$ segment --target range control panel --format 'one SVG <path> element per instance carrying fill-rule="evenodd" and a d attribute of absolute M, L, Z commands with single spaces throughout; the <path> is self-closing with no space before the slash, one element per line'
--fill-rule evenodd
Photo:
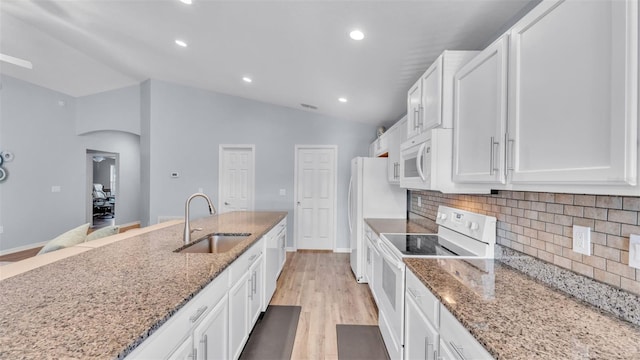
<path fill-rule="evenodd" d="M 494 217 L 476 213 L 444 206 L 439 206 L 436 218 L 436 223 L 441 226 L 483 242 L 490 244 L 495 244 L 496 230 L 496 218 Z"/>

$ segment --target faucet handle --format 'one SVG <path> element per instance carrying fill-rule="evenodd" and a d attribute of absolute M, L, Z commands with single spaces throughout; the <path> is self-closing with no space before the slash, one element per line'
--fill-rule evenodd
<path fill-rule="evenodd" d="M 202 228 L 193 228 L 192 230 L 191 228 L 191 233 L 195 232 L 196 231 L 201 231 L 204 229 Z"/>

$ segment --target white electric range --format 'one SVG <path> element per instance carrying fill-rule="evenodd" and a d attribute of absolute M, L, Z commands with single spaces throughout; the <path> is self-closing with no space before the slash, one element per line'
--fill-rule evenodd
<path fill-rule="evenodd" d="M 431 234 L 382 233 L 376 243 L 372 244 L 374 248 L 373 292 L 378 304 L 379 312 L 379 327 L 391 359 L 403 359 L 403 348 L 405 277 L 405 265 L 402 258 L 412 257 L 474 259 L 493 258 L 496 236 L 496 218 L 480 214 L 444 206 L 439 206 L 436 218 L 438 226 L 438 233 Z"/>

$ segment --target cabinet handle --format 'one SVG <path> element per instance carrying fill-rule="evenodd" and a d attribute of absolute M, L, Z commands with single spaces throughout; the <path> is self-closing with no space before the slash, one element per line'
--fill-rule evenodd
<path fill-rule="evenodd" d="M 249 262 L 251 263 L 255 260 L 258 255 L 259 254 L 255 254 L 253 255 L 249 258 Z"/>
<path fill-rule="evenodd" d="M 466 360 L 466 358 L 463 354 L 463 348 L 461 347 L 456 346 L 454 342 L 452 341 L 449 342 L 451 346 L 456 353 L 462 360 Z"/>
<path fill-rule="evenodd" d="M 514 169 L 513 163 L 514 161 L 514 153 L 513 155 L 514 149 L 514 140 L 509 138 L 509 133 L 507 132 L 505 136 L 506 137 L 507 149 L 507 154 L 508 154 L 506 170 L 509 171 L 513 171 Z"/>
<path fill-rule="evenodd" d="M 413 296 L 416 300 L 420 298 L 421 296 L 422 298 L 422 295 L 418 295 L 412 288 L 407 287 L 407 292 L 409 292 L 411 296 Z"/>
<path fill-rule="evenodd" d="M 194 360 L 198 359 L 197 358 L 197 349 L 194 348 L 193 351 L 188 357 Z"/>
<path fill-rule="evenodd" d="M 252 292 L 253 286 L 253 275 L 249 278 L 248 282 L 250 283 L 250 289 L 248 298 L 252 301 L 253 299 L 253 290 Z"/>
<path fill-rule="evenodd" d="M 206 306 L 202 306 L 190 317 L 190 321 L 192 322 L 196 322 L 201 315 L 206 311 L 208 307 Z"/>
<path fill-rule="evenodd" d="M 490 175 L 494 175 L 494 171 L 500 170 L 495 167 L 495 148 L 497 144 L 499 147 L 499 142 L 496 142 L 494 137 L 492 135 L 490 138 Z"/>
<path fill-rule="evenodd" d="M 422 115 L 424 109 L 422 105 L 420 105 L 418 109 L 418 127 L 420 130 L 424 126 L 423 121 L 424 120 L 421 115 Z"/>
<path fill-rule="evenodd" d="M 255 295 L 257 292 L 257 271 L 254 271 L 253 276 L 254 280 L 252 282 L 252 290 Z"/>
<path fill-rule="evenodd" d="M 208 339 L 206 333 L 201 340 L 201 343 L 204 344 L 204 358 L 205 360 L 208 359 Z"/>
<path fill-rule="evenodd" d="M 429 360 L 428 357 L 429 351 L 429 347 L 432 346 L 431 342 L 429 342 L 429 338 L 427 335 L 425 338 L 425 354 L 424 358 L 425 360 Z"/>
<path fill-rule="evenodd" d="M 418 129 L 418 124 L 419 108 L 415 108 L 414 111 L 414 117 L 413 115 L 414 120 L 414 124 L 413 128 L 414 130 Z"/>

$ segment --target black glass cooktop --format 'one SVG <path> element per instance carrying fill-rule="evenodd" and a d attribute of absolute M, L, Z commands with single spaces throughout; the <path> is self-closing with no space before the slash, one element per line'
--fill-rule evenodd
<path fill-rule="evenodd" d="M 405 256 L 466 256 L 473 255 L 456 246 L 455 246 L 445 239 L 435 234 L 384 234 L 384 237 Z"/>

